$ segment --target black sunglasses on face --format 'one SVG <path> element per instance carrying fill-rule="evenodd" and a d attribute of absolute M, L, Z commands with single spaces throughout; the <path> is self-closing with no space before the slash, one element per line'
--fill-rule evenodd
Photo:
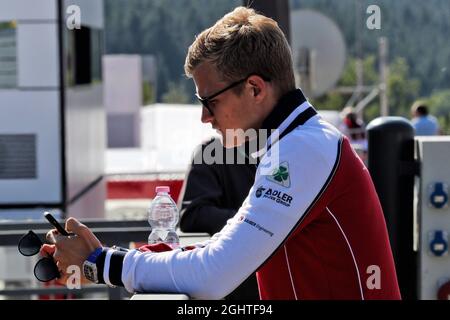
<path fill-rule="evenodd" d="M 242 83 L 248 79 L 251 75 L 232 83 L 228 86 L 213 94 L 209 96 L 204 98 L 200 97 L 197 93 L 195 94 L 197 98 L 201 103 L 208 111 L 212 116 L 214 115 L 213 111 L 209 105 L 210 101 L 214 98 L 228 90 Z M 262 77 L 264 81 L 270 81 L 270 79 L 266 77 L 262 76 L 260 77 Z"/>
<path fill-rule="evenodd" d="M 34 268 L 34 274 L 37 279 L 42 282 L 47 282 L 59 277 L 60 277 L 59 271 L 53 258 L 51 257 L 42 257 L 36 264 Z M 18 249 L 21 254 L 25 256 L 32 256 L 38 254 L 43 243 L 39 237 L 31 230 L 19 240 Z"/>

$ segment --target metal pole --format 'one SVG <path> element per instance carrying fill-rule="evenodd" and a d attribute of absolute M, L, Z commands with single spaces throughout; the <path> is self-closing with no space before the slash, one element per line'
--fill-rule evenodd
<path fill-rule="evenodd" d="M 387 87 L 388 67 L 387 63 L 388 55 L 388 41 L 386 37 L 380 37 L 379 40 L 379 47 L 380 69 L 379 67 L 380 73 L 380 100 L 381 116 L 385 117 L 389 115 L 389 110 L 387 92 Z"/>
<path fill-rule="evenodd" d="M 243 3 L 245 6 L 250 7 L 263 14 L 275 20 L 276 21 L 288 40 L 289 44 L 291 42 L 290 23 L 290 9 L 288 0 L 279 0 L 275 1 L 271 0 L 244 0 Z"/>
<path fill-rule="evenodd" d="M 361 94 L 360 88 L 364 85 L 363 70 L 363 59 L 362 44 L 361 29 L 362 21 L 361 17 L 362 9 L 362 1 L 355 0 L 356 4 L 355 17 L 355 27 L 356 49 L 356 61 L 355 65 L 356 73 L 356 81 L 357 79 L 356 87 L 355 106 L 359 103 L 361 99 Z M 362 111 L 358 116 L 362 117 Z"/>

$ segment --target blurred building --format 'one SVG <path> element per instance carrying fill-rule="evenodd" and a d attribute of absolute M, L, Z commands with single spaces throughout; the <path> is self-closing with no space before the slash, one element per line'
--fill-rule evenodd
<path fill-rule="evenodd" d="M 149 104 L 154 102 L 156 94 L 156 60 L 154 56 L 150 55 L 142 55 L 119 54 L 115 55 L 103 55 L 103 62 L 104 94 L 104 99 L 107 116 L 107 141 L 108 148 L 136 148 L 141 146 L 141 109 L 143 105 Z"/>
<path fill-rule="evenodd" d="M 102 100 L 102 87 L 101 56 L 103 49 L 103 0 L 0 0 L 0 215 L 0 219 L 26 219 L 41 218 L 43 210 L 50 210 L 70 216 L 85 217 L 101 217 L 104 213 L 105 185 L 103 181 L 106 138 L 105 113 Z M 66 9 L 75 4 L 81 13 L 81 29 L 71 29 L 65 24 L 70 15 Z"/>

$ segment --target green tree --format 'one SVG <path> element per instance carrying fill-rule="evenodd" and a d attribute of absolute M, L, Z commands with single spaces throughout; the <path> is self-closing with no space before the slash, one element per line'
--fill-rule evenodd
<path fill-rule="evenodd" d="M 430 110 L 430 113 L 437 117 L 443 134 L 450 134 L 450 90 L 443 90 L 441 91 L 437 91 L 433 93 L 430 97 L 426 99 Z"/>
<path fill-rule="evenodd" d="M 450 28 L 450 2 L 446 0 L 430 0 L 426 1 L 416 0 L 291 0 L 291 9 L 314 9 L 333 19 L 342 31 L 347 44 L 349 54 L 353 56 L 361 55 L 376 54 L 378 50 L 378 37 L 383 36 L 387 37 L 389 44 L 389 55 L 392 62 L 397 57 L 404 57 L 410 67 L 409 74 L 414 78 L 421 80 L 420 95 L 430 95 L 433 90 L 446 89 L 450 81 L 450 47 L 448 40 L 448 35 Z M 382 15 L 381 30 L 370 30 L 365 27 L 367 16 L 366 10 L 369 5 L 379 5 Z M 295 30 L 291 33 L 295 36 Z M 360 45 L 361 51 L 357 50 Z M 361 42 L 356 41 L 361 38 Z"/>
<path fill-rule="evenodd" d="M 291 9 L 308 8 L 317 10 L 334 20 L 343 32 L 347 45 L 349 56 L 372 56 L 372 62 L 365 58 L 364 63 L 373 64 L 374 68 L 370 72 L 378 79 L 377 65 L 378 39 L 382 35 L 389 39 L 389 59 L 395 63 L 397 57 L 403 57 L 408 68 L 408 78 L 420 80 L 419 95 L 428 97 L 434 91 L 447 89 L 450 82 L 450 47 L 448 40 L 448 33 L 450 29 L 450 1 L 444 0 L 291 0 Z M 183 77 L 183 65 L 188 46 L 200 31 L 212 25 L 217 19 L 234 7 L 243 4 L 241 0 L 108 0 L 103 2 L 105 7 L 105 50 L 107 54 L 119 53 L 152 54 L 157 57 L 158 73 L 157 100 L 161 101 L 162 95 L 168 91 L 168 82 L 184 83 L 185 88 L 193 88 L 192 83 Z M 366 10 L 369 4 L 379 5 L 382 12 L 382 21 L 381 30 L 368 30 L 365 26 L 367 16 Z M 340 97 L 333 93 L 327 98 L 316 99 L 323 109 L 340 109 L 349 97 L 345 96 Z M 405 106 L 412 99 L 408 98 L 403 101 L 396 100 L 391 102 L 397 112 L 398 106 L 400 113 L 405 113 Z M 355 73 L 348 69 L 349 77 L 343 76 L 342 83 L 355 83 Z M 371 84 L 372 78 L 364 65 L 364 84 Z M 405 91 L 393 79 L 393 90 Z M 292 37 L 297 34 L 292 29 Z"/>
<path fill-rule="evenodd" d="M 351 94 L 340 93 L 332 89 L 331 91 L 320 97 L 312 100 L 313 104 L 319 109 L 326 110 L 342 110 L 347 102 L 350 98 Z M 357 83 L 356 69 L 357 59 L 353 57 L 350 57 L 347 62 L 341 77 L 337 85 L 339 87 L 355 87 Z M 363 70 L 364 85 L 375 85 L 378 81 L 378 77 L 375 56 L 371 55 L 362 60 Z"/>
<path fill-rule="evenodd" d="M 409 117 L 409 111 L 412 104 L 420 95 L 420 81 L 410 75 L 410 68 L 405 58 L 397 58 L 389 65 L 388 88 L 388 94 L 390 114 L 400 116 Z M 328 110 L 342 110 L 347 102 L 350 98 L 352 94 L 345 94 L 332 90 L 323 96 L 312 100 L 313 104 L 319 109 Z M 375 55 L 370 55 L 362 60 L 363 72 L 363 84 L 366 86 L 377 86 L 379 82 L 378 67 L 377 61 Z M 337 87 L 355 87 L 357 82 L 356 71 L 357 60 L 354 58 L 349 58 Z M 366 121 L 369 121 L 380 115 L 380 108 L 379 99 L 377 98 L 364 108 L 363 116 Z M 368 93 L 363 93 L 361 99 Z"/>
<path fill-rule="evenodd" d="M 162 102 L 165 103 L 186 104 L 190 102 L 189 96 L 187 94 L 183 85 L 179 83 L 169 82 L 168 88 L 167 92 L 163 94 L 162 98 Z"/>
<path fill-rule="evenodd" d="M 142 84 L 142 99 L 144 107 L 146 105 L 152 104 L 156 102 L 155 90 L 154 85 L 153 85 L 147 81 L 143 81 Z"/>
<path fill-rule="evenodd" d="M 417 79 L 410 76 L 410 68 L 407 62 L 404 58 L 396 58 L 394 62 L 390 66 L 388 84 L 388 91 L 390 114 L 400 116 L 409 117 L 410 109 L 413 102 L 419 97 L 420 91 L 420 81 Z"/>
<path fill-rule="evenodd" d="M 129 53 L 138 54 L 151 54 L 156 57 L 158 66 L 157 75 L 157 84 L 156 100 L 161 101 L 164 95 L 171 91 L 169 87 L 170 82 L 181 84 L 186 88 L 193 88 L 191 81 L 185 78 L 183 66 L 188 46 L 199 32 L 213 24 L 215 20 L 234 7 L 243 3 L 238 0 L 217 0 L 213 2 L 208 0 L 108 0 L 104 2 L 105 8 L 105 50 L 107 54 Z M 189 97 L 188 102 L 194 101 Z"/>

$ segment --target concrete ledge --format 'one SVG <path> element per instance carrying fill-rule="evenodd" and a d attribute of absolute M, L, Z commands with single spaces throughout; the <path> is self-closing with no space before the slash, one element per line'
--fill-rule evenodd
<path fill-rule="evenodd" d="M 132 300 L 190 300 L 189 296 L 188 296 L 184 294 L 135 294 L 129 299 Z"/>

